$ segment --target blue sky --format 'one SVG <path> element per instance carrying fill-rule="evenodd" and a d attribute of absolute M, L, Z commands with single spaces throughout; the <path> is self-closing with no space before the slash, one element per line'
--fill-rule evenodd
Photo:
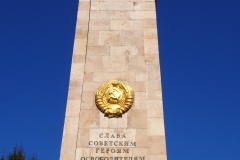
<path fill-rule="evenodd" d="M 162 82 L 168 157 L 168 160 L 240 160 L 239 146 L 240 142 L 240 120 L 239 116 L 240 98 L 240 17 L 240 0 L 203 0 L 199 1 L 189 0 L 157 0 L 157 11 Z M 66 103 L 76 17 L 78 1 L 74 0 L 36 0 L 32 1 L 28 0 L 16 1 L 0 0 L 0 115 L 0 152 L 5 149 L 5 153 L 11 151 L 14 145 L 22 143 L 28 155 L 36 152 L 41 160 L 57 160 L 59 155 Z"/>

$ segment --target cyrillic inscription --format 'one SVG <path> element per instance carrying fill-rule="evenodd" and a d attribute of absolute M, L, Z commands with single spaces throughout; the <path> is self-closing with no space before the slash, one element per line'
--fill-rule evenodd
<path fill-rule="evenodd" d="M 134 129 L 124 129 L 120 130 L 108 129 L 91 129 L 90 132 L 90 138 L 88 142 L 89 150 L 90 148 L 92 150 L 90 151 L 85 152 L 85 151 L 80 152 L 85 154 L 80 154 L 82 156 L 79 156 L 80 160 L 146 160 L 144 156 L 132 156 L 133 150 L 133 148 L 137 147 L 137 144 L 135 140 L 136 134 L 136 130 Z M 88 152 L 90 154 L 86 154 Z"/>

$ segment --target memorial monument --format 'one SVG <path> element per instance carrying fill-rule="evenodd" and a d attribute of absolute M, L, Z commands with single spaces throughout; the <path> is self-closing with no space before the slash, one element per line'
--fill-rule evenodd
<path fill-rule="evenodd" d="M 156 19 L 155 0 L 81 0 L 79 3 L 75 36 L 70 79 L 68 96 L 61 149 L 60 160 L 166 160 L 166 149 L 164 125 L 161 84 Z"/>

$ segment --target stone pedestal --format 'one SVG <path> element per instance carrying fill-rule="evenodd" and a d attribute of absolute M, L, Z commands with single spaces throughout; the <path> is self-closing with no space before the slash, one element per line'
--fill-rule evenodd
<path fill-rule="evenodd" d="M 162 98 L 160 72 L 156 21 L 155 0 L 81 0 L 79 4 L 72 62 L 68 97 L 62 142 L 60 160 L 166 160 L 166 150 Z M 132 108 L 120 118 L 107 118 L 97 108 L 95 102 L 95 91 L 101 84 L 114 79 L 119 80 L 127 84 L 133 88 L 135 98 Z"/>

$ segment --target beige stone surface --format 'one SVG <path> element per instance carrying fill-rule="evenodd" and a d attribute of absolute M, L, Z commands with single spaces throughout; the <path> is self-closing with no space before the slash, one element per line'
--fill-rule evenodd
<path fill-rule="evenodd" d="M 88 46 L 99 46 L 99 31 L 95 31 L 91 30 L 90 32 L 89 30 L 88 39 Z"/>
<path fill-rule="evenodd" d="M 159 90 L 157 91 L 161 90 L 160 80 L 151 80 L 147 81 L 147 89 L 150 91 Z"/>
<path fill-rule="evenodd" d="M 158 65 L 147 65 L 147 69 L 148 77 L 149 80 L 159 80 L 160 78 L 160 71 L 159 70 L 160 66 Z"/>
<path fill-rule="evenodd" d="M 137 129 L 136 132 L 136 137 L 137 147 L 140 147 L 138 148 L 142 147 L 147 148 L 149 146 L 148 139 L 148 129 Z"/>
<path fill-rule="evenodd" d="M 119 45 L 121 42 L 121 32 L 119 31 L 100 31 L 99 34 L 99 44 L 102 45 Z"/>
<path fill-rule="evenodd" d="M 94 150 L 91 148 L 77 148 L 76 151 L 76 159 L 74 160 L 80 160 L 81 157 L 91 157 L 93 154 Z"/>
<path fill-rule="evenodd" d="M 136 43 L 136 54 L 140 56 L 144 55 L 144 47 L 142 46 L 143 42 L 143 40 L 141 43 L 140 38 L 137 45 Z"/>
<path fill-rule="evenodd" d="M 156 28 L 157 24 L 156 26 L 156 19 L 152 19 L 148 18 L 150 19 L 145 19 L 143 20 L 143 24 L 144 28 Z"/>
<path fill-rule="evenodd" d="M 77 20 L 76 29 L 88 28 L 89 20 L 87 19 L 80 19 L 82 20 L 79 19 Z"/>
<path fill-rule="evenodd" d="M 111 1 L 109 2 L 113 1 L 117 1 L 120 2 L 118 1 L 125 2 L 129 2 L 129 0 L 101 0 L 106 2 Z"/>
<path fill-rule="evenodd" d="M 165 137 L 163 136 L 151 136 L 147 139 L 149 139 L 148 144 L 149 142 L 149 151 L 150 155 L 164 155 L 166 154 L 166 150 Z"/>
<path fill-rule="evenodd" d="M 146 110 L 147 109 L 146 100 L 146 92 L 135 92 L 135 102 L 134 100 L 135 104 L 134 102 L 135 106 L 135 109 L 141 109 Z"/>
<path fill-rule="evenodd" d="M 138 72 L 142 72 L 146 73 L 145 58 L 144 56 L 132 56 L 130 57 L 129 58 L 129 69 L 130 71 L 134 71 L 140 73 Z"/>
<path fill-rule="evenodd" d="M 144 39 L 144 50 L 145 54 L 158 54 L 158 40 L 156 39 Z"/>
<path fill-rule="evenodd" d="M 126 31 L 122 31 L 122 45 L 126 45 L 139 46 L 143 46 L 143 35 L 142 31 L 138 31 L 128 30 Z"/>
<path fill-rule="evenodd" d="M 131 2 L 121 2 L 111 1 L 109 2 L 100 2 L 100 10 L 133 10 L 133 3 Z"/>
<path fill-rule="evenodd" d="M 127 113 L 123 114 L 122 117 L 123 118 L 113 119 L 108 119 L 106 116 L 105 118 L 103 113 L 100 113 L 100 127 L 103 128 L 110 128 L 119 130 L 122 129 L 127 128 Z"/>
<path fill-rule="evenodd" d="M 90 72 L 86 73 L 85 71 L 84 76 L 84 80 L 83 78 L 84 82 L 89 82 L 93 81 L 93 77 L 94 73 L 88 73 Z"/>
<path fill-rule="evenodd" d="M 117 121 L 117 130 L 122 129 L 126 129 L 128 125 L 128 123 L 127 125 L 128 119 L 127 114 L 129 113 L 126 113 L 122 115 L 122 118 L 118 118 Z M 109 127 L 111 127 L 110 125 Z M 133 138 L 132 140 L 134 140 Z"/>
<path fill-rule="evenodd" d="M 149 155 L 145 158 L 148 160 L 166 160 L 167 158 L 167 156 L 165 155 Z"/>
<path fill-rule="evenodd" d="M 110 26 L 110 20 L 91 20 L 89 24 L 89 30 L 109 30 Z"/>
<path fill-rule="evenodd" d="M 138 156 L 145 157 L 145 160 L 166 160 L 166 148 L 162 96 L 158 44 L 158 38 L 156 24 L 155 0 L 80 0 L 78 9 L 71 70 L 71 74 L 69 82 L 69 89 L 61 151 L 60 160 L 79 160 L 83 157 L 131 157 Z M 117 79 L 126 83 L 133 88 L 134 92 L 135 98 L 132 108 L 120 118 L 105 118 L 103 113 L 99 111 L 95 104 L 95 90 L 103 83 L 113 79 Z M 136 142 L 136 146 L 126 147 L 122 146 L 110 147 L 114 152 L 110 153 L 106 153 L 106 146 L 90 146 L 88 141 L 121 141 L 123 140 Z M 128 136 L 125 138 L 100 138 L 99 133 L 124 133 Z M 129 148 L 128 153 L 116 153 L 116 151 L 122 151 Z"/>
<path fill-rule="evenodd" d="M 142 2 L 141 1 L 137 1 L 133 3 L 134 10 L 139 11 L 143 10 L 142 9 Z"/>
<path fill-rule="evenodd" d="M 93 2 L 95 1 L 91 2 L 91 10 L 99 10 L 100 2 Z"/>
<path fill-rule="evenodd" d="M 138 129 L 140 128 L 144 129 L 142 128 L 147 128 L 147 115 L 146 110 L 130 110 L 128 113 L 128 128 L 134 128 Z M 141 120 L 141 121 L 139 120 L 140 118 Z"/>
<path fill-rule="evenodd" d="M 78 117 L 79 115 L 80 110 L 80 106 L 81 100 L 68 100 L 66 110 L 65 116 L 70 117 L 68 116 L 74 117 Z"/>
<path fill-rule="evenodd" d="M 124 56 L 103 56 L 103 71 L 106 72 L 125 72 L 123 71 L 127 72 L 128 68 L 127 63 L 127 58 Z"/>
<path fill-rule="evenodd" d="M 136 75 L 136 81 L 146 81 L 148 77 L 148 75 L 146 73 L 142 72 L 138 72 L 134 75 Z"/>
<path fill-rule="evenodd" d="M 142 11 L 130 11 L 130 19 L 137 20 L 141 20 L 143 17 Z"/>
<path fill-rule="evenodd" d="M 81 98 L 81 90 L 79 89 L 69 89 L 68 92 L 68 99 L 71 100 L 80 100 Z"/>
<path fill-rule="evenodd" d="M 157 39 L 157 32 L 156 28 L 148 28 L 144 29 L 144 39 Z"/>
<path fill-rule="evenodd" d="M 133 20 L 111 20 L 111 25 L 110 29 L 113 30 L 133 30 L 134 26 Z"/>
<path fill-rule="evenodd" d="M 106 117 L 105 118 L 103 113 L 102 113 L 100 113 L 100 120 L 99 118 L 100 127 L 101 129 L 110 128 L 108 127 L 109 125 L 109 121 Z"/>
<path fill-rule="evenodd" d="M 60 156 L 60 160 L 75 160 L 75 155 L 76 154 L 72 155 L 61 154 Z"/>
<path fill-rule="evenodd" d="M 113 11 L 104 11 L 104 17 L 105 19 L 109 19 L 114 20 L 114 19 L 118 20 L 125 19 L 129 19 L 129 11 L 115 10 Z"/>
<path fill-rule="evenodd" d="M 87 39 L 75 39 L 74 46 L 73 51 L 74 49 L 73 53 L 74 51 L 74 55 L 85 55 L 86 53 L 86 51 Z"/>
<path fill-rule="evenodd" d="M 88 29 L 86 28 L 79 28 L 81 29 L 76 29 L 75 36 L 76 39 L 86 39 L 88 34 Z"/>
<path fill-rule="evenodd" d="M 134 20 L 134 30 L 143 30 L 143 21 L 141 20 Z"/>
<path fill-rule="evenodd" d="M 135 92 L 142 92 L 146 91 L 146 82 L 144 81 L 136 81 L 134 82 L 129 82 L 129 84 L 133 89 Z"/>
<path fill-rule="evenodd" d="M 80 113 L 80 115 L 79 128 L 94 128 L 99 127 L 99 114 L 100 114 L 98 110 L 81 110 Z"/>
<path fill-rule="evenodd" d="M 127 55 L 125 56 L 132 55 L 130 56 L 135 55 L 136 55 L 136 47 L 134 46 L 111 46 L 110 49 L 110 55 Z"/>
<path fill-rule="evenodd" d="M 147 107 L 148 117 L 152 118 L 153 117 L 163 117 L 162 101 L 158 100 L 147 100 Z"/>
<path fill-rule="evenodd" d="M 83 92 L 82 95 L 81 99 L 82 99 L 81 105 L 81 109 L 94 109 L 95 105 L 94 103 L 95 99 L 94 100 L 95 93 L 93 92 Z"/>
<path fill-rule="evenodd" d="M 87 54 L 90 55 L 109 55 L 109 47 L 107 46 L 89 46 L 87 49 Z"/>
<path fill-rule="evenodd" d="M 78 11 L 77 18 L 82 19 L 89 19 L 89 10 L 81 10 L 83 11 Z"/>
<path fill-rule="evenodd" d="M 79 11 L 89 10 L 90 8 L 90 2 L 86 1 L 80 1 L 79 4 Z"/>
<path fill-rule="evenodd" d="M 85 147 L 89 147 L 90 135 L 90 129 L 88 128 L 82 128 L 78 131 L 77 142 L 77 148 Z"/>
<path fill-rule="evenodd" d="M 151 2 L 142 2 L 142 10 L 148 10 L 155 11 L 155 2 L 153 1 Z M 156 15 L 156 12 L 155 13 Z"/>
<path fill-rule="evenodd" d="M 69 83 L 69 90 L 82 90 L 82 84 L 80 80 L 80 76 L 78 79 L 71 79 Z"/>
<path fill-rule="evenodd" d="M 64 128 L 64 130 L 63 135 L 66 136 L 76 136 L 77 134 L 78 129 L 78 125 L 79 117 L 65 117 Z"/>
<path fill-rule="evenodd" d="M 89 55 L 99 55 L 97 56 L 102 55 L 109 55 L 109 47 L 107 46 L 89 46 L 87 49 L 88 56 Z"/>
<path fill-rule="evenodd" d="M 73 58 L 72 63 L 86 64 L 85 63 L 85 57 L 87 56 L 83 55 L 73 55 Z"/>
<path fill-rule="evenodd" d="M 147 94 L 147 100 L 161 100 L 162 98 L 162 94 L 161 90 L 157 90 L 153 91 L 148 91 Z"/>
<path fill-rule="evenodd" d="M 90 57 L 90 55 L 86 57 L 86 62 L 85 71 L 88 72 L 100 72 L 102 71 L 102 67 L 103 63 L 102 56 L 93 56 L 91 55 Z"/>
<path fill-rule="evenodd" d="M 164 124 L 163 118 L 148 118 L 147 122 L 148 126 L 148 135 L 151 136 L 161 136 L 165 135 Z"/>
<path fill-rule="evenodd" d="M 105 82 L 109 81 L 113 79 L 116 79 L 122 81 L 134 81 L 135 79 L 135 72 L 112 72 L 110 73 L 101 72 L 97 73 L 94 73 L 93 81 L 100 81 Z"/>
<path fill-rule="evenodd" d="M 149 149 L 147 148 L 134 148 L 133 151 L 133 155 L 132 153 L 133 157 L 136 156 L 141 156 L 141 157 L 149 155 Z"/>
<path fill-rule="evenodd" d="M 70 80 L 81 80 L 83 77 L 84 65 L 82 64 L 76 63 L 72 63 L 71 70 L 71 75 Z"/>
<path fill-rule="evenodd" d="M 157 55 L 147 55 L 145 56 L 146 60 L 146 64 L 155 64 L 159 65 L 159 55 L 155 54 Z"/>
<path fill-rule="evenodd" d="M 106 20 L 107 19 L 112 20 L 116 19 L 117 20 L 125 19 L 129 19 L 129 11 L 122 11 L 118 10 L 116 11 L 91 11 L 91 16 L 90 14 L 91 19 L 102 19 Z"/>
<path fill-rule="evenodd" d="M 93 92 L 97 91 L 95 90 L 104 82 L 84 82 L 83 85 L 83 92 L 87 92 L 88 91 Z"/>
<path fill-rule="evenodd" d="M 62 140 L 62 142 L 61 155 L 74 155 L 75 157 L 76 142 L 75 144 L 77 137 L 78 136 L 66 135 L 65 135 Z"/>
<path fill-rule="evenodd" d="M 90 19 L 93 20 L 101 20 L 101 19 L 105 20 L 106 18 L 105 17 L 105 13 L 106 11 L 92 10 L 90 13 Z"/>
<path fill-rule="evenodd" d="M 155 0 L 142 0 L 140 1 L 147 2 L 155 2 Z"/>

